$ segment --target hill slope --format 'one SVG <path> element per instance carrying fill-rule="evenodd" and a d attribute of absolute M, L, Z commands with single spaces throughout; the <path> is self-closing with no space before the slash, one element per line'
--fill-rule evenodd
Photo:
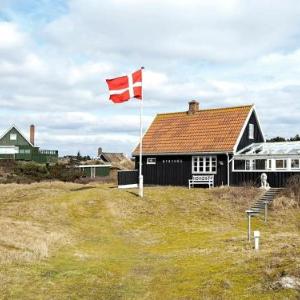
<path fill-rule="evenodd" d="M 82 185 L 59 183 L 42 183 L 29 185 L 10 185 L 0 186 L 0 286 L 0 294 L 3 299 L 268 299 L 296 299 L 300 295 L 294 290 L 272 289 L 272 283 L 283 274 L 300 275 L 299 265 L 300 261 L 300 210 L 292 209 L 271 212 L 270 221 L 266 226 L 261 219 L 254 219 L 253 229 L 259 229 L 262 233 L 261 251 L 256 254 L 246 240 L 246 220 L 244 211 L 259 193 L 257 189 L 245 188 L 219 189 L 209 190 L 166 187 L 162 188 L 146 188 L 144 200 L 136 197 L 134 191 L 116 190 L 107 185 Z"/>

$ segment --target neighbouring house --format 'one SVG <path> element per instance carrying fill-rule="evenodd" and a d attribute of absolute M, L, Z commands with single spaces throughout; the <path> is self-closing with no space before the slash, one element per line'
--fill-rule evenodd
<path fill-rule="evenodd" d="M 13 126 L 6 131 L 0 138 L 0 159 L 9 159 L 29 161 L 34 161 L 40 163 L 53 163 L 57 162 L 58 158 L 58 150 L 41 150 L 39 147 L 35 146 L 35 126 L 31 124 L 30 129 L 30 136 L 28 140 L 17 127 Z"/>
<path fill-rule="evenodd" d="M 97 177 L 105 177 L 110 175 L 111 165 L 109 164 L 88 164 L 86 165 L 79 165 L 75 167 L 79 168 L 82 172 L 82 174 L 86 177 L 91 177 L 89 178 L 94 179 Z"/>
<path fill-rule="evenodd" d="M 208 175 L 213 176 L 214 186 L 227 185 L 240 185 L 250 181 L 259 185 L 261 173 L 266 173 L 271 186 L 283 186 L 289 177 L 300 172 L 300 142 L 266 143 L 257 113 L 254 105 L 208 109 L 200 109 L 198 101 L 190 101 L 188 111 L 158 114 L 143 137 L 142 173 L 144 177 L 144 183 L 151 185 L 178 185 L 187 186 L 189 179 L 196 175 Z M 118 178 L 125 181 L 129 178 L 130 183 L 137 183 L 137 172 L 133 174 L 123 172 Z M 135 169 L 139 169 L 139 146 L 132 152 L 135 159 Z"/>
<path fill-rule="evenodd" d="M 122 169 L 133 169 L 134 167 L 134 162 L 133 162 L 127 157 L 122 153 L 110 152 L 103 152 L 101 147 L 99 148 L 98 149 L 98 154 L 97 158 L 102 162 L 111 164 L 113 168 Z"/>

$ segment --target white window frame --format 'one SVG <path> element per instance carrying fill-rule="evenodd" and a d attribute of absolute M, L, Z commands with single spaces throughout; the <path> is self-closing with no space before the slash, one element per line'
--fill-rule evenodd
<path fill-rule="evenodd" d="M 192 159 L 192 174 L 217 174 L 217 156 L 193 156 Z M 207 161 L 208 163 L 208 171 L 207 168 Z M 213 168 L 215 168 L 215 171 L 213 171 Z"/>
<path fill-rule="evenodd" d="M 10 141 L 16 141 L 17 139 L 17 134 L 15 133 L 10 133 Z"/>
<path fill-rule="evenodd" d="M 250 123 L 249 124 L 249 130 L 248 128 L 249 132 L 249 139 L 253 140 L 254 138 L 254 124 Z"/>
<path fill-rule="evenodd" d="M 156 165 L 156 158 L 154 157 L 148 157 L 147 160 L 147 165 Z"/>
<path fill-rule="evenodd" d="M 245 160 L 245 170 L 248 171 L 255 171 L 256 169 L 256 160 L 254 159 L 249 159 Z"/>
<path fill-rule="evenodd" d="M 269 170 L 273 170 L 273 159 L 267 159 L 267 164 L 266 169 Z"/>
<path fill-rule="evenodd" d="M 275 159 L 275 169 L 278 170 L 284 170 L 288 169 L 288 160 L 286 159 Z M 285 161 L 285 167 L 279 168 L 276 163 L 278 162 L 276 161 Z"/>
<path fill-rule="evenodd" d="M 235 166 L 235 160 L 233 160 L 232 167 L 232 171 L 235 172 L 251 172 L 256 171 L 260 172 L 264 171 L 269 172 L 295 172 L 299 173 L 300 171 L 300 159 L 299 157 L 291 158 L 285 157 L 281 158 L 277 157 L 278 158 L 267 158 L 266 161 L 265 169 L 257 169 L 255 165 L 256 164 L 251 163 L 256 160 L 254 159 L 240 159 L 245 161 L 245 168 L 243 169 L 236 169 Z M 276 167 L 276 161 L 285 161 L 285 167 L 281 168 Z M 293 167 L 292 166 L 292 161 L 294 160 L 299 161 L 299 168 Z"/>

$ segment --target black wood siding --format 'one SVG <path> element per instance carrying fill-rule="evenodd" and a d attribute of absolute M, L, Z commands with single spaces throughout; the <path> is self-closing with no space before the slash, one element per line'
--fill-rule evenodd
<path fill-rule="evenodd" d="M 239 144 L 237 148 L 237 152 L 238 151 L 249 145 L 253 143 L 259 143 L 264 141 L 263 139 L 263 135 L 258 125 L 258 121 L 254 112 L 255 111 L 253 111 L 251 116 L 246 127 Z M 249 125 L 250 123 L 254 125 L 254 139 L 249 139 Z"/>
<path fill-rule="evenodd" d="M 260 177 L 262 173 L 266 173 L 268 177 L 268 179 L 267 180 L 271 187 L 282 187 L 286 186 L 288 180 L 291 176 L 300 175 L 299 173 L 287 172 L 232 172 L 232 185 L 240 186 L 245 184 L 249 184 L 257 186 L 260 186 Z"/>
<path fill-rule="evenodd" d="M 134 170 L 130 171 L 118 171 L 118 185 L 124 185 L 137 184 L 138 182 L 138 172 L 137 170 Z"/>
<path fill-rule="evenodd" d="M 147 165 L 147 156 L 146 156 L 143 157 L 143 166 L 142 171 L 144 178 L 144 184 L 151 185 L 163 185 L 184 186 L 188 186 L 188 180 L 192 178 L 192 155 L 171 155 L 167 156 L 148 156 L 149 157 L 156 157 L 156 165 L 150 165 L 152 164 Z M 221 155 L 217 155 L 217 174 L 213 174 L 215 179 L 214 186 L 227 185 L 227 157 L 225 153 Z M 136 169 L 140 168 L 139 167 L 139 159 L 140 158 L 136 157 Z"/>

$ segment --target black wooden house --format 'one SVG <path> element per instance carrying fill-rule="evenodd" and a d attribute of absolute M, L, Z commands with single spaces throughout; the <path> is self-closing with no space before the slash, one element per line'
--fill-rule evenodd
<path fill-rule="evenodd" d="M 143 141 L 143 147 L 142 170 L 145 184 L 154 185 L 177 185 L 186 186 L 193 175 L 214 175 L 214 186 L 229 185 L 232 179 L 232 160 L 236 152 L 254 143 L 260 143 L 265 142 L 264 136 L 255 109 L 253 105 L 223 108 L 209 109 L 200 109 L 198 101 L 190 101 L 188 111 L 172 113 L 158 114 L 144 136 Z M 136 159 L 136 169 L 138 169 L 139 159 L 139 145 L 132 154 Z"/>
<path fill-rule="evenodd" d="M 209 178 L 215 186 L 228 185 L 241 185 L 249 183 L 259 186 L 262 173 L 267 174 L 270 187 L 280 187 L 285 185 L 291 176 L 300 175 L 300 142 L 266 143 L 254 105 L 209 109 L 200 109 L 198 101 L 190 101 L 188 111 L 181 112 L 158 114 L 143 137 L 142 175 L 143 173 L 145 185 L 169 185 L 188 186 L 189 180 L 196 177 Z M 138 181 L 138 171 L 119 173 L 119 185 L 129 185 L 136 186 Z M 139 167 L 139 145 L 134 152 L 136 171 Z"/>

